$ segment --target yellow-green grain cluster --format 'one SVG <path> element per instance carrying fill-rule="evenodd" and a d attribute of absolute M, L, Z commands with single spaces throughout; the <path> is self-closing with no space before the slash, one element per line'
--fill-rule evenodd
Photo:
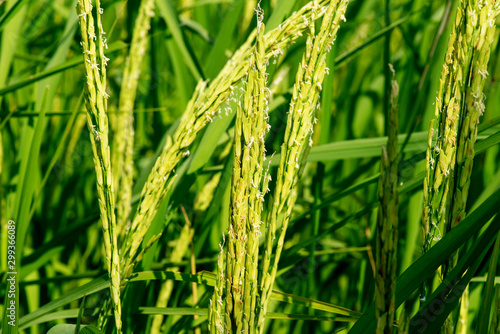
<path fill-rule="evenodd" d="M 101 21 L 102 8 L 100 6 L 100 1 L 96 0 L 96 8 L 97 18 L 95 22 L 92 13 L 92 5 L 90 0 L 80 0 L 77 4 L 77 9 L 81 31 L 82 39 L 81 43 L 84 55 L 85 83 L 87 114 L 87 122 L 90 134 L 97 180 L 97 185 L 100 213 L 104 235 L 105 249 L 108 269 L 111 282 L 111 290 L 117 333 L 121 332 L 120 280 L 120 265 L 117 246 L 116 224 L 113 179 L 111 166 L 110 151 L 108 139 L 109 135 L 108 118 L 106 112 L 108 95 L 106 91 L 106 67 L 107 59 L 104 54 L 104 50 L 107 46 Z"/>
<path fill-rule="evenodd" d="M 202 120 L 196 116 L 193 112 L 186 112 L 183 116 L 178 129 L 174 134 L 173 139 L 169 137 L 161 154 L 154 166 L 142 191 L 140 204 L 135 217 L 130 228 L 127 232 L 121 251 L 122 267 L 123 276 L 127 277 L 131 273 L 139 255 L 138 251 L 144 239 L 144 237 L 157 211 L 158 207 L 165 197 L 169 188 L 173 182 L 171 175 L 180 160 L 186 155 L 187 149 L 204 125 Z M 201 81 L 197 86 L 195 93 L 188 105 L 188 111 L 192 111 L 195 103 L 198 99 L 203 97 L 203 92 L 206 82 Z"/>
<path fill-rule="evenodd" d="M 323 78 L 328 71 L 325 60 L 327 54 L 335 40 L 340 21 L 344 20 L 348 1 L 331 1 L 328 7 L 318 5 L 314 7 L 313 18 L 317 16 L 324 16 L 320 31 L 316 36 L 314 28 L 314 18 L 305 21 L 309 28 L 306 49 L 297 73 L 288 115 L 284 141 L 281 147 L 281 155 L 274 194 L 266 224 L 265 250 L 260 281 L 260 298 L 258 308 L 258 331 L 262 333 L 267 306 L 275 279 L 286 231 L 296 198 L 296 188 L 299 178 L 299 171 L 302 163 L 305 159 L 312 142 L 311 136 L 315 120 L 314 115 L 322 88 Z M 274 242 L 277 227 L 281 224 L 281 229 L 276 248 Z M 274 254 L 274 260 L 271 264 L 271 258 Z"/>
<path fill-rule="evenodd" d="M 264 43 L 264 27 L 262 13 L 259 8 L 258 15 L 257 39 L 254 51 L 250 58 L 250 64 L 246 83 L 244 87 L 244 96 L 243 105 L 239 104 L 237 110 L 235 132 L 235 142 L 232 181 L 232 190 L 230 204 L 230 222 L 225 253 L 225 273 L 222 277 L 218 277 L 218 291 L 224 291 L 224 299 L 212 300 L 212 306 L 220 305 L 214 313 L 220 315 L 223 319 L 215 319 L 213 331 L 217 331 L 216 324 L 221 322 L 225 333 L 256 333 L 255 319 L 255 311 L 258 289 L 258 267 L 259 239 L 262 234 L 261 229 L 261 219 L 264 197 L 269 179 L 264 171 L 265 149 L 265 137 L 268 130 L 268 99 L 266 65 Z"/>
<path fill-rule="evenodd" d="M 256 36 L 255 31 L 250 36 L 245 44 L 237 50 L 218 75 L 207 88 L 207 81 L 199 83 L 193 96 L 187 106 L 180 123 L 172 138 L 168 138 L 159 157 L 156 162 L 141 193 L 141 199 L 135 216 L 125 236 L 121 254 L 123 275 L 128 276 L 133 270 L 133 263 L 137 257 L 137 253 L 156 213 L 168 190 L 172 183 L 172 174 L 182 158 L 189 155 L 189 147 L 201 130 L 217 116 L 223 113 L 222 104 L 234 96 L 234 87 L 245 77 L 249 67 L 249 57 L 253 50 L 251 46 Z M 328 1 L 315 2 L 309 3 L 292 15 L 277 28 L 263 35 L 266 62 L 272 57 L 281 55 L 288 45 L 301 36 L 310 23 L 325 14 L 323 5 Z"/>
<path fill-rule="evenodd" d="M 209 332 L 212 334 L 222 334 L 226 333 L 224 325 L 225 325 L 225 307 L 223 297 L 224 297 L 225 283 L 226 278 L 225 269 L 225 255 L 228 254 L 224 251 L 225 249 L 225 236 L 222 232 L 223 241 L 220 245 L 220 252 L 218 256 L 217 262 L 217 266 L 216 283 L 214 287 L 214 292 L 210 300 L 208 322 L 209 320 Z"/>
<path fill-rule="evenodd" d="M 379 207 L 377 222 L 377 229 L 375 263 L 376 272 L 375 277 L 376 288 L 375 292 L 377 325 L 377 334 L 392 334 L 393 330 L 395 303 L 395 288 L 397 268 L 397 260 L 396 256 L 398 231 L 398 151 L 398 93 L 399 89 L 396 80 L 392 79 L 392 87 L 388 127 L 388 135 L 387 148 L 383 146 L 378 189 Z"/>
<path fill-rule="evenodd" d="M 116 198 L 117 220 L 117 224 L 121 236 L 125 231 L 125 227 L 131 211 L 131 203 L 133 180 L 133 152 L 134 140 L 133 111 L 139 77 L 141 72 L 141 65 L 145 56 L 147 47 L 147 34 L 150 28 L 150 23 L 151 19 L 154 15 L 154 0 L 142 0 L 139 9 L 133 32 L 129 54 L 126 60 L 121 85 L 119 103 L 118 108 L 119 112 L 115 118 L 113 126 L 114 130 L 112 157 L 114 178 L 114 183 L 119 190 Z"/>
<path fill-rule="evenodd" d="M 460 120 L 460 130 L 457 141 L 455 187 L 455 191 L 453 195 L 453 206 L 449 218 L 452 228 L 465 218 L 465 208 L 467 200 L 474 155 L 474 144 L 476 140 L 479 120 L 485 109 L 483 89 L 488 76 L 488 64 L 495 31 L 495 20 L 500 7 L 500 1 L 479 1 L 474 4 L 473 9 L 468 9 L 476 14 L 469 18 L 474 24 L 474 29 L 470 28 L 473 42 L 472 58 L 468 76 L 467 88 L 465 96 L 465 103 L 463 113 Z"/>
<path fill-rule="evenodd" d="M 487 69 L 495 26 L 495 19 L 499 11 L 499 1 L 474 1 L 460 0 L 449 41 L 435 105 L 436 120 L 432 121 L 430 126 L 427 156 L 427 175 L 424 182 L 423 238 L 424 252 L 430 247 L 437 226 L 447 232 L 465 217 L 465 207 L 467 199 L 474 154 L 474 144 L 477 134 L 477 125 L 485 107 L 483 89 L 488 74 Z"/>
<path fill-rule="evenodd" d="M 449 231 L 465 218 L 465 210 L 468 194 L 474 156 L 474 144 L 476 140 L 479 120 L 485 109 L 483 88 L 488 75 L 488 63 L 494 34 L 496 17 L 500 11 L 499 1 L 476 1 L 460 0 L 449 40 L 435 104 L 435 119 L 430 124 L 427 155 L 427 174 L 424 180 L 424 206 L 422 219 L 423 239 L 423 251 L 425 252 L 430 248 L 437 228 L 445 233 Z M 442 275 L 445 276 L 456 264 L 459 253 L 455 253 L 443 266 Z M 454 333 L 455 326 L 452 314 L 446 321 L 443 328 L 444 333 Z"/>

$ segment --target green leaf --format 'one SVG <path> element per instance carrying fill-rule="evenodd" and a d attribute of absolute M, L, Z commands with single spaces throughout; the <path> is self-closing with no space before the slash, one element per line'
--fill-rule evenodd
<path fill-rule="evenodd" d="M 460 224 L 448 233 L 427 252 L 416 261 L 402 274 L 398 278 L 396 282 L 396 295 L 395 308 L 399 307 L 417 288 L 437 270 L 439 266 L 464 244 L 464 243 L 478 232 L 497 212 L 500 205 L 500 188 L 480 206 L 466 217 Z M 363 333 L 374 330 L 376 326 L 375 307 L 373 303 L 357 322 L 356 322 L 349 332 L 350 334 Z"/>
<path fill-rule="evenodd" d="M 266 319 L 273 319 L 292 320 L 296 320 L 317 321 L 340 322 L 350 322 L 354 321 L 353 318 L 337 317 L 332 317 L 317 315 L 295 314 L 278 313 L 274 312 L 270 312 L 266 314 Z"/>
<path fill-rule="evenodd" d="M 8 22 L 15 17 L 15 14 L 23 7 L 19 5 L 23 4 L 23 0 L 18 0 L 12 5 L 11 6 L 12 1 L 9 2 L 9 8 L 0 19 L 0 32 Z"/>
<path fill-rule="evenodd" d="M 177 307 L 160 308 L 156 307 L 139 307 L 138 312 L 140 314 L 146 314 L 151 315 L 155 314 L 170 315 L 191 315 L 208 316 L 208 308 L 199 308 Z"/>
<path fill-rule="evenodd" d="M 58 308 L 81 298 L 85 295 L 89 295 L 94 293 L 105 289 L 109 289 L 110 283 L 109 285 L 108 273 L 101 276 L 82 286 L 68 292 L 63 295 L 63 296 L 48 303 L 36 310 L 24 316 L 19 319 L 19 327 L 26 327 L 39 318 L 48 313 Z"/>
<path fill-rule="evenodd" d="M 50 329 L 47 333 L 48 334 L 75 334 L 75 333 L 77 326 L 73 324 L 58 324 Z M 77 332 L 80 334 L 105 334 L 97 328 L 93 326 L 82 326 L 82 328 Z"/>
<path fill-rule="evenodd" d="M 39 81 L 54 75 L 61 73 L 66 70 L 77 66 L 84 63 L 83 57 L 79 55 L 74 57 L 67 61 L 59 65 L 52 67 L 41 72 L 37 74 L 30 75 L 23 79 L 21 79 L 4 87 L 0 88 L 0 97 L 6 94 L 38 82 Z M 122 42 L 116 42 L 109 45 L 109 49 L 107 51 L 107 55 L 117 51 L 124 49 L 128 47 L 128 45 Z"/>
<path fill-rule="evenodd" d="M 197 147 L 187 173 L 191 174 L 199 170 L 205 166 L 216 149 L 222 135 L 227 131 L 236 114 L 236 111 L 224 117 L 214 119 L 214 121 L 209 124 L 202 138 L 198 147 Z M 236 110 L 236 103 L 232 101 L 230 103 L 232 110 Z"/>
<path fill-rule="evenodd" d="M 75 331 L 75 334 L 78 334 L 78 332 L 81 326 L 81 320 L 84 310 L 85 300 L 86 298 L 85 294 L 80 304 L 80 308 L 77 319 Z"/>
<path fill-rule="evenodd" d="M 387 137 L 377 137 L 375 138 L 367 138 L 341 141 L 312 147 L 307 159 L 308 162 L 321 162 L 351 159 L 356 159 L 380 156 L 380 147 L 387 142 Z M 408 143 L 404 148 L 404 153 L 426 152 L 427 146 L 428 131 L 423 131 L 412 134 L 411 138 Z M 480 153 L 497 144 L 500 143 L 500 131 L 492 135 L 478 134 L 478 141 L 475 147 L 476 153 Z M 407 134 L 399 134 L 398 141 L 399 148 L 401 148 L 406 138 Z M 275 154 L 271 166 L 278 166 L 280 159 L 280 154 Z"/>
<path fill-rule="evenodd" d="M 240 15 L 243 9 L 245 2 L 244 0 L 234 0 L 230 6 L 225 15 L 214 44 L 205 62 L 205 69 L 207 77 L 213 79 L 223 67 L 227 60 L 226 52 L 229 48 L 233 39 L 234 32 L 240 19 Z"/>
<path fill-rule="evenodd" d="M 77 318 L 79 310 L 77 309 L 67 309 L 69 310 L 55 311 L 57 312 L 48 313 L 40 317 L 34 321 L 28 326 L 24 326 L 20 327 L 20 331 L 30 326 L 34 326 L 35 325 L 52 321 L 60 320 L 65 319 Z"/>
<path fill-rule="evenodd" d="M 156 0 L 155 2 L 158 9 L 161 15 L 165 21 L 179 49 L 183 56 L 183 59 L 196 81 L 200 80 L 204 77 L 202 74 L 198 65 L 194 58 L 188 50 L 184 37 L 180 28 L 176 13 L 173 5 L 171 0 Z"/>
<path fill-rule="evenodd" d="M 495 243 L 493 252 L 491 256 L 490 263 L 487 280 L 485 286 L 484 286 L 482 295 L 485 296 L 480 306 L 479 317 L 477 323 L 477 327 L 476 334 L 486 334 L 488 330 L 490 316 L 490 312 L 494 294 L 495 294 L 495 278 L 499 254 L 500 244 L 500 234 L 498 234 Z M 498 216 L 496 220 L 500 220 Z"/>
<path fill-rule="evenodd" d="M 265 27 L 267 32 L 278 27 L 281 22 L 290 14 L 297 0 L 279 0 L 276 6 L 272 12 L 271 15 L 266 23 Z"/>
<path fill-rule="evenodd" d="M 51 328 L 47 333 L 48 334 L 73 334 L 75 333 L 76 325 L 70 324 L 58 324 Z"/>
<path fill-rule="evenodd" d="M 171 315 L 189 315 L 208 316 L 208 308 L 193 308 L 171 307 L 167 308 L 149 307 L 139 307 L 138 312 L 139 314 L 156 315 L 154 314 Z M 274 312 L 270 312 L 266 314 L 266 319 L 283 319 L 296 320 L 319 321 L 333 321 L 350 322 L 355 320 L 353 318 L 333 317 L 315 315 L 295 314 L 278 313 Z"/>
<path fill-rule="evenodd" d="M 480 265 L 483 259 L 488 252 L 500 227 L 500 216 L 497 216 L 471 248 L 459 262 L 455 268 L 450 272 L 446 278 L 425 302 L 419 311 L 412 319 L 410 323 L 410 333 L 436 333 L 441 328 L 449 314 L 458 304 L 461 296 Z"/>
<path fill-rule="evenodd" d="M 500 143 L 500 131 L 497 132 L 489 136 L 483 140 L 479 141 L 475 144 L 475 148 L 476 153 L 484 151 L 489 148 Z"/>
<path fill-rule="evenodd" d="M 199 283 L 210 286 L 214 286 L 216 282 L 216 278 L 215 274 L 208 272 L 204 272 L 194 275 L 164 271 L 160 272 L 156 271 L 150 271 L 148 272 L 143 272 L 135 273 L 126 279 L 127 283 L 149 280 L 160 280 L 173 279 L 178 281 Z M 323 302 L 278 291 L 273 291 L 271 297 L 272 300 L 285 302 L 298 305 L 306 305 L 314 309 L 320 310 L 332 313 L 352 316 L 353 317 L 359 316 L 358 312 L 350 310 L 346 308 Z"/>
<path fill-rule="evenodd" d="M 101 331 L 97 328 L 93 326 L 88 326 L 88 325 L 86 326 L 82 326 L 81 331 L 80 329 L 79 334 L 103 334 L 105 333 Z"/>

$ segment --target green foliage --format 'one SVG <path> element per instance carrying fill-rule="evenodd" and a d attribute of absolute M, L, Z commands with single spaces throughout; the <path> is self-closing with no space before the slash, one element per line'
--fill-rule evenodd
<path fill-rule="evenodd" d="M 50 329 L 47 333 L 48 334 L 102 334 L 104 333 L 97 328 L 93 326 L 83 326 L 78 330 L 76 325 L 64 324 L 58 324 Z"/>

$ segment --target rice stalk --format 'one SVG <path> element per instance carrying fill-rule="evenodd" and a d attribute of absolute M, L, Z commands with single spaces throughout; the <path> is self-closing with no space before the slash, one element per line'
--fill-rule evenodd
<path fill-rule="evenodd" d="M 448 231 L 465 217 L 465 209 L 474 154 L 473 148 L 477 133 L 477 125 L 484 110 L 484 96 L 483 92 L 484 82 L 487 76 L 487 67 L 495 24 L 495 18 L 499 11 L 499 3 L 488 1 L 471 2 L 462 0 L 459 5 L 449 41 L 435 105 L 435 118 L 430 125 L 427 155 L 427 175 L 424 181 L 424 207 L 422 220 L 423 228 L 423 246 L 424 252 L 428 250 L 435 235 L 435 231 L 439 225 Z M 437 137 L 434 146 L 432 142 L 433 137 Z"/>
<path fill-rule="evenodd" d="M 396 257 L 398 233 L 398 140 L 398 93 L 399 89 L 397 83 L 393 77 L 390 99 L 390 105 L 388 125 L 388 134 L 387 149 L 382 145 L 382 159 L 380 167 L 380 175 L 378 188 L 379 206 L 377 225 L 376 252 L 376 271 L 375 278 L 376 290 L 375 290 L 377 325 L 377 334 L 392 334 L 393 329 L 395 306 L 395 286 L 397 270 L 397 257 Z M 389 65 L 394 77 L 395 73 L 391 65 Z"/>
<path fill-rule="evenodd" d="M 239 103 L 237 109 L 235 132 L 235 143 L 232 180 L 232 188 L 230 204 L 230 218 L 227 245 L 224 253 L 225 261 L 220 262 L 225 270 L 225 275 L 218 276 L 218 291 L 212 300 L 211 305 L 216 305 L 221 301 L 217 299 L 219 293 L 225 288 L 224 297 L 218 315 L 224 318 L 215 322 L 222 323 L 224 333 L 255 333 L 255 309 L 258 291 L 258 266 L 259 238 L 261 234 L 261 219 L 264 197 L 269 179 L 264 171 L 265 149 L 265 136 L 269 129 L 267 121 L 268 102 L 267 79 L 265 53 L 263 38 L 264 34 L 263 13 L 259 6 L 257 12 L 257 27 L 258 35 L 254 51 L 250 58 L 250 66 L 247 78 L 247 82 L 244 86 L 244 99 L 243 106 Z"/>
<path fill-rule="evenodd" d="M 245 43 L 234 54 L 211 84 L 207 87 L 207 82 L 200 82 L 184 113 L 180 124 L 172 138 L 168 139 L 148 178 L 142 190 L 140 203 L 135 216 L 130 227 L 127 231 L 121 251 L 122 267 L 123 276 L 128 276 L 133 270 L 131 264 L 134 260 L 159 206 L 167 194 L 166 186 L 170 183 L 174 170 L 184 156 L 189 155 L 189 147 L 196 138 L 197 134 L 218 115 L 222 113 L 222 104 L 232 98 L 234 87 L 245 77 L 249 67 L 249 57 L 252 52 L 251 46 L 256 35 L 254 31 Z M 287 46 L 300 37 L 309 24 L 320 17 L 325 13 L 322 6 L 329 1 L 310 2 L 292 15 L 277 28 L 264 35 L 265 60 L 278 56 L 283 53 Z M 233 112 L 225 107 L 225 112 Z"/>
<path fill-rule="evenodd" d="M 313 142 L 311 137 L 315 120 L 314 114 L 318 101 L 324 76 L 328 71 L 326 64 L 326 56 L 335 40 L 340 21 L 345 19 L 345 14 L 348 4 L 346 0 L 331 1 L 328 9 L 317 5 L 315 15 L 324 16 L 320 31 L 315 35 L 313 19 L 306 22 L 309 28 L 306 49 L 297 73 L 288 115 L 284 141 L 281 147 L 281 156 L 273 199 L 266 224 L 265 251 L 262 263 L 262 272 L 260 282 L 260 298 L 257 311 L 258 315 L 257 332 L 262 334 L 267 306 L 275 279 L 286 232 L 296 197 L 296 187 L 299 180 L 300 168 L 307 156 L 308 151 Z M 276 248 L 273 246 L 277 228 L 281 222 L 281 229 Z M 271 265 L 271 257 L 274 253 L 274 261 Z"/>
<path fill-rule="evenodd" d="M 4 218 L 3 212 L 4 214 L 4 205 L 3 200 L 4 202 L 3 189 L 3 185 L 4 184 L 0 183 L 0 220 L 1 218 L 3 222 L 4 221 L 3 216 Z M 0 128 L 0 176 L 1 174 L 2 176 L 4 159 L 3 154 L 3 142 L 1 130 Z M 6 237 L 7 235 L 8 234 L 4 233 L 3 232 L 4 223 L 0 224 L 0 230 L 2 230 L 2 235 Z M 3 261 L 5 260 L 1 260 L 2 265 L 0 265 L 0 268 L 4 269 L 3 268 Z M 4 243 L 0 241 L 0 245 L 4 246 Z M 1 249 L 5 249 L 5 246 L 4 248 Z M 3 237 L 2 238 L 3 241 Z"/>
<path fill-rule="evenodd" d="M 214 287 L 214 292 L 210 300 L 209 307 L 208 326 L 209 332 L 213 334 L 218 333 L 220 334 L 225 333 L 224 329 L 225 319 L 224 317 L 225 313 L 224 302 L 223 298 L 225 286 L 225 256 L 225 235 L 226 234 L 222 233 L 223 240 L 220 244 L 220 252 L 218 256 L 217 263 L 216 283 Z"/>
<path fill-rule="evenodd" d="M 465 209 L 474 155 L 474 146 L 479 118 L 485 110 L 483 88 L 488 74 L 487 68 L 495 27 L 495 19 L 499 12 L 499 2 L 484 1 L 472 2 L 461 0 L 450 37 L 436 102 L 436 109 L 437 128 L 434 127 L 435 122 L 431 123 L 429 134 L 429 143 L 427 153 L 427 175 L 424 182 L 424 203 L 423 222 L 424 252 L 429 248 L 434 235 L 433 230 L 438 226 L 443 226 L 447 232 L 465 217 Z M 434 132 L 438 132 L 435 146 L 431 142 Z"/>
<path fill-rule="evenodd" d="M 108 119 L 106 112 L 108 95 L 106 91 L 106 64 L 109 59 L 105 57 L 104 50 L 107 46 L 101 19 L 103 10 L 100 6 L 100 1 L 96 0 L 97 24 L 97 31 L 94 25 L 94 18 L 92 14 L 92 5 L 90 0 L 78 0 L 77 9 L 82 38 L 81 44 L 84 56 L 84 65 L 86 80 L 85 85 L 87 113 L 87 122 L 90 134 L 97 180 L 97 185 L 100 213 L 103 228 L 107 265 L 111 283 L 111 293 L 117 333 L 121 333 L 120 275 L 120 265 L 118 253 L 116 227 L 116 219 L 114 211 L 114 189 L 108 138 L 109 134 Z"/>
<path fill-rule="evenodd" d="M 451 228 L 455 227 L 461 221 L 465 218 L 465 208 L 467 200 L 474 155 L 474 144 L 476 140 L 479 121 L 485 110 L 485 96 L 483 92 L 485 83 L 488 76 L 488 64 L 495 32 L 495 21 L 499 11 L 500 5 L 500 1 L 487 1 L 480 1 L 475 3 L 473 11 L 476 11 L 474 18 L 478 21 L 473 32 L 473 39 L 475 47 L 473 51 L 472 60 L 468 76 L 468 85 L 465 97 L 464 113 L 461 118 L 460 131 L 460 135 L 457 139 L 457 149 L 455 179 L 456 180 L 453 204 L 450 217 Z"/>
<path fill-rule="evenodd" d="M 446 233 L 464 219 L 474 155 L 474 145 L 477 135 L 477 126 L 485 108 L 483 90 L 485 81 L 488 75 L 487 69 L 495 27 L 495 19 L 500 10 L 500 2 L 490 1 L 472 1 L 461 0 L 452 29 L 441 76 L 435 106 L 436 120 L 431 122 L 429 133 L 427 156 L 427 173 L 424 183 L 424 206 L 422 219 L 423 239 L 423 251 L 427 252 L 435 238 L 435 231 L 440 228 Z M 455 265 L 459 256 L 456 252 L 444 266 L 442 272 L 443 278 Z M 453 333 L 455 325 L 451 314 L 446 321 L 443 330 L 447 333 Z M 437 137 L 434 146 L 431 141 L 436 132 Z"/>
<path fill-rule="evenodd" d="M 193 231 L 188 224 L 185 224 L 181 231 L 180 235 L 176 242 L 175 246 L 172 251 L 169 257 L 169 262 L 180 262 L 188 250 L 190 241 L 193 235 Z M 162 283 L 158 296 L 156 303 L 156 308 L 166 308 L 171 295 L 173 289 L 174 283 L 172 280 L 167 280 Z M 157 334 L 162 333 L 161 328 L 163 322 L 164 316 L 162 315 L 154 315 L 151 327 L 150 334 Z M 176 272 L 180 268 L 174 267 L 169 270 Z"/>
<path fill-rule="evenodd" d="M 258 268 L 259 238 L 262 234 L 260 229 L 264 195 L 267 191 L 268 178 L 264 171 L 265 149 L 265 136 L 269 128 L 268 121 L 267 78 L 263 40 L 264 24 L 262 23 L 263 13 L 258 11 L 257 15 L 258 35 L 254 53 L 251 58 L 247 85 L 245 89 L 244 106 L 238 106 L 235 134 L 235 148 L 232 181 L 232 190 L 230 220 L 230 225 L 228 235 L 228 253 L 226 259 L 226 305 L 234 304 L 232 310 L 227 306 L 226 311 L 228 315 L 232 312 L 232 318 L 236 320 L 235 332 L 248 332 L 253 333 L 255 329 L 255 306 L 258 289 Z"/>
<path fill-rule="evenodd" d="M 195 138 L 195 134 L 201 130 L 201 124 L 196 122 L 196 116 L 192 113 L 185 113 L 182 118 L 179 128 L 184 128 L 189 130 L 182 132 L 177 131 L 174 135 L 174 140 L 169 137 L 161 154 L 155 164 L 141 195 L 141 201 L 131 227 L 127 232 L 125 238 L 121 251 L 122 271 L 125 277 L 130 275 L 137 260 L 137 253 L 143 241 L 145 235 L 155 215 L 159 205 L 166 195 L 173 182 L 174 178 L 169 178 L 174 169 L 183 156 L 186 156 L 187 148 Z M 200 81 L 197 86 L 194 96 L 188 104 L 188 110 L 192 110 L 194 103 L 202 93 L 207 82 Z"/>
<path fill-rule="evenodd" d="M 434 237 L 434 230 L 443 225 L 446 218 L 446 209 L 450 203 L 449 191 L 453 184 L 453 179 L 450 173 L 454 167 L 458 126 L 460 115 L 460 108 L 465 90 L 466 80 L 464 74 L 469 66 L 472 40 L 472 36 L 466 33 L 466 24 L 464 16 L 467 8 L 467 1 L 461 1 L 458 9 L 449 40 L 435 104 L 435 112 L 436 122 L 431 121 L 427 152 L 427 173 L 424 183 L 424 208 L 422 220 L 423 224 L 423 247 L 424 253 L 428 250 Z M 432 139 L 436 130 L 437 130 L 437 142 L 432 146 Z M 434 129 L 435 123 L 438 129 Z"/>
<path fill-rule="evenodd" d="M 484 111 L 484 97 L 483 92 L 484 82 L 487 76 L 487 67 L 495 24 L 495 18 L 499 10 L 498 2 L 484 1 L 471 2 L 462 0 L 459 5 L 449 41 L 435 105 L 436 121 L 431 122 L 429 133 L 429 140 L 427 152 L 427 175 L 424 181 L 424 208 L 422 220 L 423 226 L 424 252 L 430 247 L 437 226 L 445 226 L 447 231 L 460 222 L 465 216 L 465 209 L 474 155 L 474 146 L 479 118 Z M 431 145 L 435 132 L 437 136 L 436 143 Z"/>
<path fill-rule="evenodd" d="M 239 25 L 240 32 L 241 31 L 245 31 L 249 28 L 255 13 L 254 9 L 257 7 L 257 0 L 247 0 L 246 2 L 245 0 L 243 11 Z"/>
<path fill-rule="evenodd" d="M 154 0 L 142 0 L 139 9 L 132 36 L 129 54 L 126 59 L 121 85 L 118 109 L 122 112 L 114 117 L 115 123 L 113 126 L 115 130 L 113 139 L 112 162 L 114 179 L 114 183 L 119 190 L 116 199 L 116 205 L 117 223 L 119 236 L 123 236 L 131 210 L 131 201 L 133 182 L 133 167 L 134 128 L 133 124 L 134 118 L 133 111 L 139 78 L 141 73 L 141 66 L 146 53 L 147 41 L 147 34 L 150 28 L 150 23 L 151 19 L 154 15 Z"/>

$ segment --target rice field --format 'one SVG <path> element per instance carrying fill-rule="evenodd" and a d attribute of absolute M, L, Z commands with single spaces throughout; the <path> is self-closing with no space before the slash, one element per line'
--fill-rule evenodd
<path fill-rule="evenodd" d="M 500 0 L 437 0 L 176 0 L 0 0 L 0 334 L 130 333 L 274 333 L 410 333 L 481 334 L 500 333 L 500 282 L 497 275 L 500 241 Z"/>

